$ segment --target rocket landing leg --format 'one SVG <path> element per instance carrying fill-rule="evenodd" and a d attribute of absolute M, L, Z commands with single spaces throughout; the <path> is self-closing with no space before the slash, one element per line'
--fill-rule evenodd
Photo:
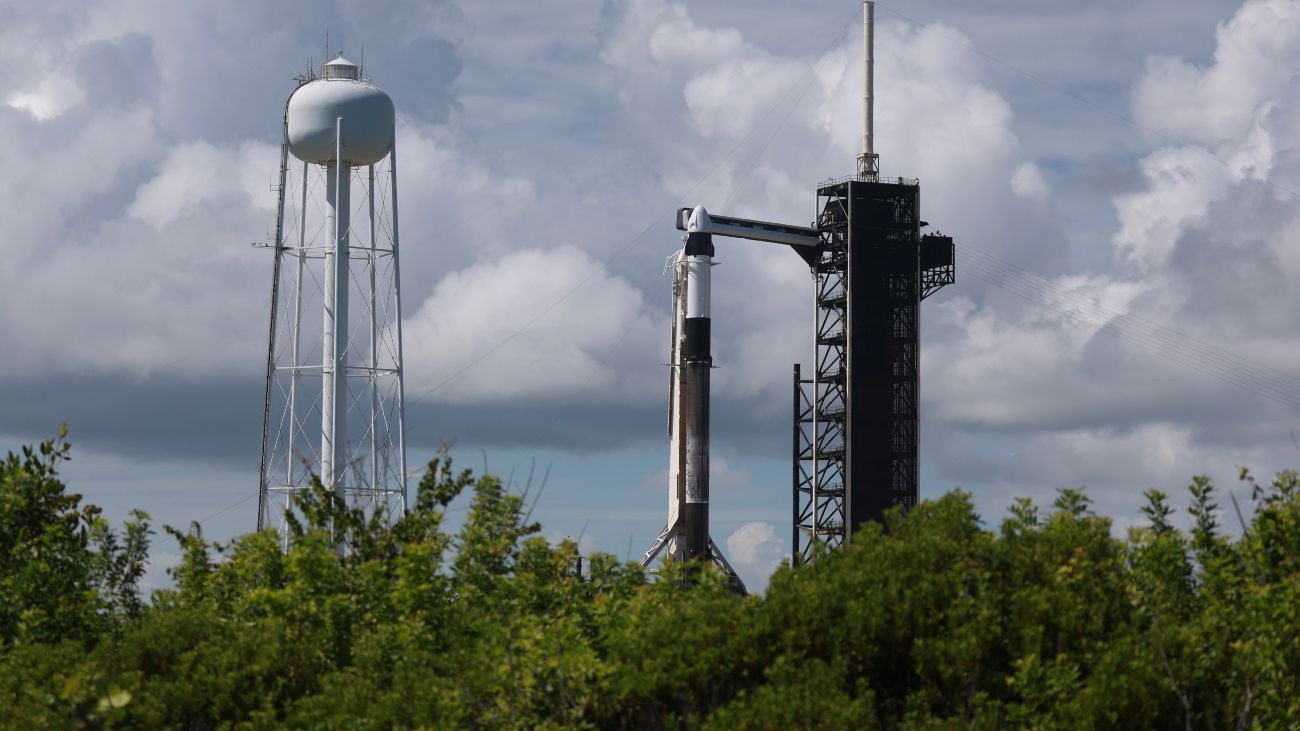
<path fill-rule="evenodd" d="M 683 561 L 685 555 L 684 548 L 684 536 L 680 529 L 680 523 L 665 526 L 639 561 L 641 566 L 648 567 L 661 553 L 665 554 L 665 560 Z M 710 537 L 708 541 L 708 554 L 705 560 L 717 566 L 727 577 L 730 584 L 741 594 L 747 594 L 747 590 L 743 582 L 718 547 L 715 541 Z"/>

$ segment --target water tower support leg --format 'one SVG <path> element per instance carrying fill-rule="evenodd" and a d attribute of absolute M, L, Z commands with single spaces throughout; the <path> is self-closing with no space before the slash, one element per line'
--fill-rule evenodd
<path fill-rule="evenodd" d="M 322 382 L 322 432 L 321 477 L 326 485 L 344 497 L 344 480 L 347 458 L 347 368 L 349 272 L 350 182 L 347 163 L 343 160 L 342 117 L 336 120 L 336 156 L 327 173 L 327 196 L 332 226 L 332 244 L 326 254 L 326 299 L 324 315 L 324 341 L 325 361 Z"/>
<path fill-rule="evenodd" d="M 390 171 L 391 217 L 395 321 L 397 356 L 397 403 L 398 419 L 397 423 L 398 439 L 399 471 L 398 475 L 402 514 L 406 514 L 408 506 L 407 483 L 407 460 L 405 436 L 404 359 L 402 329 L 402 301 L 400 292 L 399 243 L 397 170 L 396 133 L 390 151 Z"/>

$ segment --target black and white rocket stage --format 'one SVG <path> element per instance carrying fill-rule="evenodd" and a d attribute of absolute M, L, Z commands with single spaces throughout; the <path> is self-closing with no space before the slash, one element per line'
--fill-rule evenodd
<path fill-rule="evenodd" d="M 701 205 L 689 213 L 683 247 L 670 260 L 673 276 L 673 315 L 669 365 L 670 369 L 669 431 L 670 447 L 668 498 L 668 521 L 642 559 L 642 565 L 648 565 L 663 552 L 676 561 L 710 561 L 716 563 L 743 592 L 743 584 L 709 535 L 709 420 L 711 353 L 710 285 L 714 253 L 711 221 L 707 212 Z"/>

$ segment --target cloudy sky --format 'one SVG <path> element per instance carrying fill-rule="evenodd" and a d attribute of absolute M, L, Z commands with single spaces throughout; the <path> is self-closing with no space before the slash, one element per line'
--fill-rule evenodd
<path fill-rule="evenodd" d="M 672 210 L 697 203 L 732 215 L 808 223 L 818 181 L 852 172 L 861 114 L 860 4 L 854 0 L 817 3 L 636 0 L 333 2 L 0 2 L 0 150 L 4 264 L 0 272 L 0 449 L 43 438 L 68 421 L 75 456 L 66 473 L 75 488 L 119 518 L 136 506 L 173 525 L 200 519 L 215 538 L 253 528 L 271 256 L 249 246 L 273 227 L 280 114 L 294 75 L 323 59 L 325 32 L 395 98 L 398 114 L 411 464 L 449 439 L 460 463 L 504 474 L 551 471 L 535 513 L 552 537 L 581 537 L 584 548 L 638 556 L 662 525 L 666 486 L 665 390 L 669 291 L 662 260 L 679 245 Z M 1290 0 L 1101 0 L 1084 4 L 1054 0 L 895 0 L 878 4 L 877 137 L 884 174 L 920 178 L 924 218 L 958 241 L 958 283 L 925 302 L 923 320 L 923 496 L 963 486 L 993 525 L 1015 495 L 1048 503 L 1059 486 L 1087 485 L 1101 510 L 1129 522 L 1152 485 L 1180 496 L 1190 474 L 1207 473 L 1231 488 L 1239 465 L 1264 473 L 1300 462 L 1292 433 L 1300 408 L 1295 312 L 1300 311 L 1300 5 Z M 715 273 L 714 535 L 752 586 L 789 550 L 789 368 L 811 355 L 810 276 L 788 249 L 723 240 Z M 159 538 L 160 565 L 176 548 Z"/>

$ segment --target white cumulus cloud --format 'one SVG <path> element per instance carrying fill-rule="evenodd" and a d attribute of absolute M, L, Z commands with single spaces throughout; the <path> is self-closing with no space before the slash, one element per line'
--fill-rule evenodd
<path fill-rule="evenodd" d="M 407 394 L 458 402 L 568 396 L 598 392 L 622 399 L 643 397 L 651 373 L 656 384 L 661 380 L 662 343 L 667 329 L 647 312 L 643 295 L 625 279 L 611 274 L 579 248 L 564 246 L 553 250 L 527 249 L 447 274 L 405 326 L 407 372 L 412 374 Z M 454 378 L 446 387 L 432 392 L 437 385 Z"/>
<path fill-rule="evenodd" d="M 1036 201 L 1041 201 L 1047 198 L 1049 190 L 1046 180 L 1038 166 L 1030 162 L 1025 162 L 1016 167 L 1010 182 L 1013 192 L 1022 197 Z"/>
<path fill-rule="evenodd" d="M 1234 464 L 1273 470 L 1288 442 L 1300 381 L 1294 368 L 1300 349 L 1290 314 L 1300 309 L 1300 234 L 1296 234 L 1300 99 L 1296 54 L 1300 52 L 1300 16 L 1293 3 L 1251 0 L 1218 30 L 1212 64 L 1203 67 L 1177 58 L 1153 59 L 1133 90 L 1133 107 L 1141 122 L 1170 139 L 1138 160 L 1139 186 L 1113 195 L 1116 221 L 1109 264 L 1085 274 L 1029 275 L 974 251 L 959 257 L 958 279 L 974 277 L 997 284 L 983 295 L 950 300 L 930 312 L 927 349 L 923 361 L 931 480 L 982 487 L 987 509 L 1000 511 L 1016 491 L 1046 500 L 1054 487 L 1086 483 L 1108 511 L 1135 511 L 1141 490 L 1152 484 L 1176 492 L 1188 474 L 1208 470 L 1229 488 Z"/>
<path fill-rule="evenodd" d="M 769 523 L 759 522 L 751 522 L 743 525 L 726 538 L 727 558 L 751 592 L 758 593 L 765 591 L 771 574 L 788 555 L 788 548 L 782 540 L 778 538 L 775 527 Z"/>

